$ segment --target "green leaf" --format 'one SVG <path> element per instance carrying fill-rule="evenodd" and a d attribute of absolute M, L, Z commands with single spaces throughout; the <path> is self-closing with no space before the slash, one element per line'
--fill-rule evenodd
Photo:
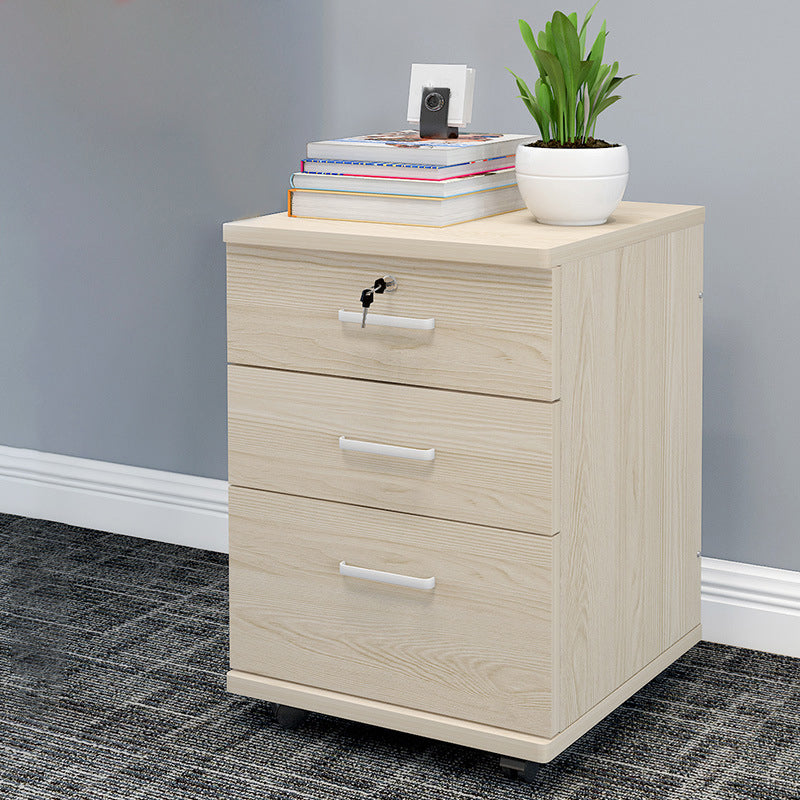
<path fill-rule="evenodd" d="M 580 48 L 576 29 L 562 12 L 556 11 L 553 16 L 552 27 L 555 46 L 555 53 L 562 65 L 566 77 L 568 69 L 574 73 L 580 62 Z"/>
<path fill-rule="evenodd" d="M 535 113 L 533 105 L 528 97 L 523 95 L 517 95 L 518 99 L 521 99 L 529 112 L 535 119 Z"/>
<path fill-rule="evenodd" d="M 579 90 L 582 85 L 587 82 L 588 76 L 594 65 L 591 60 L 579 61 L 579 67 L 576 73 L 576 84 Z"/>
<path fill-rule="evenodd" d="M 610 91 L 614 91 L 622 82 L 632 77 L 637 76 L 634 74 L 630 74 L 622 77 L 617 77 L 613 78 L 609 85 Z"/>
<path fill-rule="evenodd" d="M 588 60 L 579 62 L 579 68 L 576 74 L 577 95 L 576 93 L 577 102 L 574 113 L 575 123 L 572 138 L 584 139 L 585 120 L 588 110 L 588 97 L 585 85 L 586 77 L 593 64 Z"/>
<path fill-rule="evenodd" d="M 610 83 L 615 77 L 618 70 L 618 62 L 614 62 L 607 70 L 603 79 L 596 88 L 592 101 L 594 106 L 610 93 Z"/>
<path fill-rule="evenodd" d="M 618 95 L 604 98 L 592 111 L 587 124 L 593 129 L 599 114 L 622 97 Z"/>
<path fill-rule="evenodd" d="M 604 20 L 590 52 L 589 59 L 596 64 L 596 68 L 591 71 L 587 80 L 590 87 L 590 93 L 594 89 L 599 70 L 602 68 L 602 61 L 606 36 L 606 23 Z"/>
<path fill-rule="evenodd" d="M 537 45 L 534 39 L 532 31 L 528 23 L 521 19 L 519 19 L 519 26 L 523 39 L 531 54 L 541 75 L 544 76 L 544 69 L 539 59 L 538 54 L 542 51 Z"/>
<path fill-rule="evenodd" d="M 610 65 L 601 65 L 597 73 L 592 89 L 593 95 L 596 91 L 602 84 L 611 68 Z"/>
<path fill-rule="evenodd" d="M 546 71 L 545 66 L 542 60 L 542 54 L 548 53 L 550 52 L 546 50 L 538 49 L 533 52 L 533 58 L 539 72 L 541 78 L 544 79 L 546 78 Z"/>
<path fill-rule="evenodd" d="M 580 68 L 580 48 L 576 29 L 567 16 L 557 10 L 553 15 L 552 27 L 556 50 L 555 52 L 562 67 L 565 85 L 566 135 L 568 139 L 574 138 L 576 133 L 575 126 L 575 109 L 579 85 L 577 72 Z"/>
<path fill-rule="evenodd" d="M 509 69 L 509 71 L 514 76 L 520 95 L 519 95 L 527 109 L 536 122 L 541 134 L 543 138 L 548 135 L 549 123 L 549 118 L 542 111 L 537 104 L 535 99 L 524 80 Z"/>
<path fill-rule="evenodd" d="M 604 98 L 614 92 L 621 83 L 631 77 L 634 77 L 634 75 L 629 75 L 622 77 L 614 77 L 609 80 L 603 91 L 600 99 Z"/>
<path fill-rule="evenodd" d="M 554 108 L 554 101 L 552 91 L 550 87 L 545 81 L 538 79 L 534 87 L 536 101 L 546 121 L 548 129 L 548 135 L 542 137 L 549 141 L 550 137 L 550 128 L 557 131 L 557 119 Z"/>
<path fill-rule="evenodd" d="M 532 92 L 524 80 L 512 72 L 523 103 L 536 121 L 543 138 L 555 138 L 564 144 L 568 141 L 584 141 L 589 134 L 593 135 L 599 114 L 621 98 L 615 92 L 622 83 L 634 75 L 618 76 L 619 63 L 603 64 L 603 60 L 607 33 L 606 21 L 603 22 L 587 56 L 585 56 L 589 23 L 598 5 L 596 1 L 586 13 L 579 28 L 577 13 L 554 12 L 551 20 L 545 23 L 544 30 L 535 35 L 529 24 L 520 18 L 519 26 L 522 37 L 535 63 L 539 73 Z"/>
<path fill-rule="evenodd" d="M 549 139 L 549 121 L 544 116 L 536 104 L 529 101 L 525 102 L 527 98 L 522 98 L 530 113 L 536 122 L 538 128 L 543 139 Z"/>
<path fill-rule="evenodd" d="M 585 141 L 588 132 L 589 124 L 588 120 L 589 120 L 590 105 L 589 98 L 588 87 L 584 87 L 583 106 L 584 115 L 583 122 L 583 128 L 582 133 L 583 141 Z"/>
<path fill-rule="evenodd" d="M 620 95 L 615 95 L 610 97 L 605 98 L 597 107 L 594 114 L 595 118 L 603 111 L 611 105 L 622 98 Z"/>
<path fill-rule="evenodd" d="M 582 60 L 585 55 L 585 49 L 587 33 L 587 27 L 595 9 L 599 2 L 599 0 L 590 8 L 585 17 L 580 28 L 578 35 L 580 46 L 580 56 Z"/>
<path fill-rule="evenodd" d="M 599 0 L 596 1 L 594 5 L 590 8 L 585 17 L 582 24 L 579 32 L 579 36 L 585 36 L 588 24 L 591 19 L 595 9 L 599 3 Z"/>
<path fill-rule="evenodd" d="M 539 50 L 537 54 L 543 66 L 546 78 L 553 92 L 554 106 L 554 113 L 552 117 L 555 122 L 555 131 L 562 142 L 566 139 L 567 104 L 566 87 L 562 67 L 557 57 L 548 51 Z"/>
<path fill-rule="evenodd" d="M 546 123 L 542 116 L 541 111 L 535 104 L 530 102 L 530 99 L 522 95 L 518 95 L 518 98 L 521 99 L 529 112 L 534 119 L 541 133 L 544 128 Z M 542 134 L 542 135 L 544 139 L 544 134 Z"/>
<path fill-rule="evenodd" d="M 555 54 L 555 47 L 552 30 L 552 25 L 550 21 L 548 21 L 545 26 L 545 36 L 547 45 L 546 49 L 551 53 Z"/>
<path fill-rule="evenodd" d="M 517 86 L 521 94 L 525 95 L 533 101 L 535 99 L 533 94 L 528 87 L 525 81 L 521 77 L 517 76 L 514 72 L 509 69 L 509 70 L 516 80 Z"/>
<path fill-rule="evenodd" d="M 551 89 L 543 80 L 538 79 L 535 84 L 534 90 L 537 103 L 542 110 L 550 118 L 552 118 L 552 112 L 554 103 Z"/>
<path fill-rule="evenodd" d="M 519 27 L 523 40 L 533 56 L 537 46 L 533 33 L 529 24 L 525 20 L 519 19 L 518 21 Z"/>

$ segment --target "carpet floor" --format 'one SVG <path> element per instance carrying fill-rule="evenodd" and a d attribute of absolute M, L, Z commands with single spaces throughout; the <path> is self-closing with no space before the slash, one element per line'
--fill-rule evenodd
<path fill-rule="evenodd" d="M 412 800 L 563 799 L 604 798 L 800 800 L 800 660 L 702 642 L 541 771 L 536 786 L 510 781 L 500 774 L 496 755 L 314 714 L 300 730 L 286 731 L 274 724 L 267 704 L 226 694 L 223 684 L 227 661 L 227 556 L 32 519 L 0 515 L 0 797 L 15 799 L 138 800 L 306 800 Z"/>

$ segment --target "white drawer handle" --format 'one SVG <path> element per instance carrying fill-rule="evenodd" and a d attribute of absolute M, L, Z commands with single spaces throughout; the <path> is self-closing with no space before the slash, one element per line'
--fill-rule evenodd
<path fill-rule="evenodd" d="M 435 327 L 435 318 L 424 319 L 400 317 L 388 315 L 375 314 L 370 312 L 367 316 L 366 324 L 390 327 L 421 330 L 433 330 Z M 361 325 L 363 313 L 339 310 L 338 315 L 339 321 L 343 322 L 354 323 Z"/>
<path fill-rule="evenodd" d="M 431 590 L 435 588 L 435 577 L 425 578 L 420 578 L 348 565 L 344 560 L 339 563 L 339 571 L 342 576 L 357 578 L 415 589 L 426 590 Z"/>
<path fill-rule="evenodd" d="M 435 457 L 435 448 L 425 449 L 418 449 L 392 445 L 349 439 L 344 436 L 339 436 L 339 445 L 341 450 L 369 454 L 383 455 L 421 461 L 433 461 Z"/>

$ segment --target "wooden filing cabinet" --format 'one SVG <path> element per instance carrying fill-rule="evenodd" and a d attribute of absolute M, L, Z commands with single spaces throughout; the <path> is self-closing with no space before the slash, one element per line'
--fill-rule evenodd
<path fill-rule="evenodd" d="M 623 202 L 606 226 L 575 228 L 546 227 L 517 212 L 442 229 L 287 218 L 280 214 L 226 224 L 228 285 L 231 658 L 228 687 L 231 692 L 480 748 L 531 763 L 550 760 L 700 639 L 700 507 L 702 364 L 702 209 L 698 207 Z M 361 329 L 359 295 L 384 274 L 396 278 L 397 290 L 377 296 Z"/>

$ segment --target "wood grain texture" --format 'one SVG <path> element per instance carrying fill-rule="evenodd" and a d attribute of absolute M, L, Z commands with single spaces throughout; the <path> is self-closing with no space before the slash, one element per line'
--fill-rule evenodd
<path fill-rule="evenodd" d="M 561 488 L 562 493 L 561 630 L 561 724 L 568 725 L 699 624 L 700 574 L 700 496 L 702 320 L 702 227 L 696 227 L 562 265 Z"/>
<path fill-rule="evenodd" d="M 554 701 L 552 579 L 559 537 L 533 536 L 232 487 L 230 497 L 231 665 L 233 669 L 539 735 L 552 736 Z M 422 591 L 340 576 L 337 565 L 343 560 L 352 565 L 418 577 L 436 577 L 435 590 Z"/>
<path fill-rule="evenodd" d="M 608 226 L 555 229 L 533 222 L 524 211 L 441 230 L 297 219 L 276 215 L 227 225 L 230 359 L 238 364 L 229 369 L 231 483 L 231 488 L 232 691 L 529 759 L 547 762 L 699 639 L 701 411 L 702 395 L 702 208 L 623 203 Z M 373 312 L 437 320 L 435 332 L 358 328 L 338 322 L 337 309 L 356 310 L 359 290 L 387 272 L 399 279 L 399 291 L 376 300 Z M 438 580 L 433 594 L 340 577 L 340 562 Z M 340 451 L 338 436 L 437 451 L 432 464 Z"/>
<path fill-rule="evenodd" d="M 302 250 L 228 246 L 228 359 L 234 363 L 545 400 L 556 400 L 559 390 L 554 368 L 558 361 L 554 331 L 560 329 L 557 314 L 559 271 L 530 270 L 520 277 L 519 271 L 493 265 L 440 262 Z M 397 291 L 376 296 L 371 312 L 411 318 L 436 318 L 434 331 L 410 330 L 339 322 L 338 310 L 360 311 L 360 291 L 381 275 L 392 274 L 398 282 Z"/>
<path fill-rule="evenodd" d="M 701 633 L 699 625 L 568 727 L 551 738 L 538 736 L 367 699 L 234 670 L 227 674 L 227 689 L 231 692 L 365 723 L 450 742 L 464 746 L 527 760 L 548 762 L 568 747 L 700 640 Z"/>
<path fill-rule="evenodd" d="M 550 535 L 557 533 L 559 522 L 553 499 L 559 471 L 554 470 L 555 445 L 558 435 L 558 403 L 545 403 L 231 365 L 229 369 L 229 477 L 232 484 L 359 505 Z M 419 449 L 436 448 L 435 461 L 427 462 L 341 451 L 339 437 Z"/>
<path fill-rule="evenodd" d="M 627 202 L 622 202 L 605 225 L 582 227 L 547 226 L 536 222 L 527 210 L 510 213 L 440 229 L 411 226 L 289 218 L 285 213 L 226 223 L 223 230 L 224 239 L 229 244 L 286 248 L 366 255 L 370 257 L 390 257 L 511 266 L 528 270 L 532 268 L 553 268 L 564 262 L 607 251 L 702 223 L 705 213 L 703 207 Z"/>

